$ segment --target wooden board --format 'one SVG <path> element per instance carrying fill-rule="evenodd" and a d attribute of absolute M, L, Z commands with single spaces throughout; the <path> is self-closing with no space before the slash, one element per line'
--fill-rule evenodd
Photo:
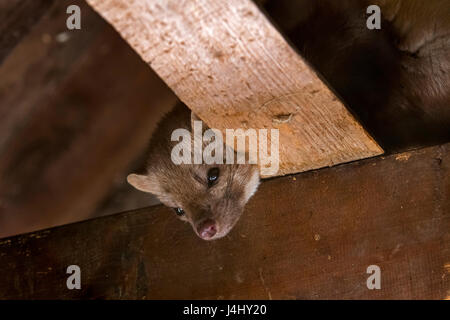
<path fill-rule="evenodd" d="M 325 169 L 265 181 L 255 196 L 251 199 L 241 220 L 226 238 L 211 242 L 201 241 L 192 231 L 189 225 L 181 223 L 170 209 L 159 206 L 97 219 L 11 238 L 0 240 L 0 263 L 2 270 L 0 281 L 0 298 L 26 298 L 91 299 L 95 298 L 150 299 L 441 299 L 450 296 L 450 144 L 407 153 L 370 159 Z M 73 264 L 81 266 L 82 290 L 67 290 L 66 285 L 66 268 Z M 368 290 L 366 285 L 368 265 L 378 265 L 381 269 L 381 290 Z"/>
<path fill-rule="evenodd" d="M 0 65 L 0 237 L 8 236 L 81 220 L 94 216 L 98 208 L 116 185 L 121 184 L 126 185 L 126 177 L 135 161 L 142 155 L 159 118 L 176 103 L 176 97 L 158 77 L 97 13 L 82 0 L 58 0 L 51 5 L 44 15 L 11 51 Z M 70 31 L 66 27 L 66 8 L 73 3 L 79 5 L 82 12 L 82 29 Z M 125 201 L 132 202 L 133 194 L 132 190 Z M 136 209 L 138 205 L 131 205 L 126 209 Z M 119 209 L 108 211 L 116 213 Z M 116 81 L 118 77 L 124 82 Z"/>
<path fill-rule="evenodd" d="M 150 65 L 178 96 L 211 127 L 220 129 L 231 128 L 278 128 L 280 132 L 280 169 L 277 175 L 304 171 L 372 156 L 382 153 L 382 149 L 378 146 L 316 74 L 290 46 L 250 0 L 201 0 L 197 1 L 183 0 L 160 1 L 156 0 L 87 0 L 105 19 L 111 23 L 145 61 Z"/>

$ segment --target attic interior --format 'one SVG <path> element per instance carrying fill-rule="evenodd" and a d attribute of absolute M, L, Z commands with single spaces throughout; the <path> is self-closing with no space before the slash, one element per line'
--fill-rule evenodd
<path fill-rule="evenodd" d="M 158 199 L 133 189 L 126 181 L 127 174 L 142 169 L 145 164 L 147 145 L 158 122 L 178 101 L 177 96 L 109 24 L 84 1 L 35 0 L 0 2 L 0 29 L 5 36 L 0 41 L 0 239 L 71 223 L 151 206 L 159 203 Z M 365 26 L 366 17 L 364 0 L 355 6 L 353 1 L 317 2 L 310 0 L 261 0 L 255 2 L 289 43 L 318 74 L 386 153 L 379 158 L 441 145 L 450 142 L 450 59 L 448 55 L 450 32 L 439 43 L 431 41 L 416 49 L 402 47 L 404 36 L 395 35 L 395 22 L 383 17 L 381 30 L 368 30 Z M 66 9 L 72 3 L 79 5 L 82 12 L 83 28 L 71 33 L 65 28 L 67 16 Z M 438 229 L 447 237 L 448 216 L 450 188 L 448 177 L 444 175 L 438 200 L 443 201 L 443 229 Z M 312 180 L 316 172 L 299 173 L 294 179 Z M 448 158 L 436 156 L 448 168 Z M 268 183 L 276 189 L 278 183 L 270 179 Z M 444 258 L 450 250 L 442 245 Z M 431 6 L 440 4 L 439 0 L 429 1 Z M 338 177 L 327 173 L 331 182 Z M 174 293 L 162 290 L 168 298 Z M 234 249 L 229 242 L 223 249 Z M 435 85 L 443 92 L 435 94 Z M 337 170 L 347 170 L 344 163 Z M 360 179 L 359 184 L 371 183 Z M 253 206 L 261 209 L 259 202 Z M 208 298 L 216 298 L 213 292 Z"/>

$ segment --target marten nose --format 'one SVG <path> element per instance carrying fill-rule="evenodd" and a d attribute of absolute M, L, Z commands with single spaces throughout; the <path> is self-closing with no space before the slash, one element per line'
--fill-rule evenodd
<path fill-rule="evenodd" d="M 210 219 L 207 219 L 198 225 L 197 230 L 198 233 L 201 238 L 206 240 L 210 239 L 216 234 L 217 230 L 215 221 Z"/>

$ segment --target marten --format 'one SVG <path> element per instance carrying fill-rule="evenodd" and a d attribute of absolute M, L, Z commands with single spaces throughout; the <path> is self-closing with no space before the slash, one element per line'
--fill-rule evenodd
<path fill-rule="evenodd" d="M 257 189 L 260 181 L 258 165 L 254 164 L 225 164 L 226 152 L 223 152 L 223 164 L 175 164 L 171 157 L 174 147 L 178 144 L 178 140 L 172 141 L 171 137 L 173 132 L 178 129 L 185 129 L 192 133 L 195 121 L 202 121 L 182 103 L 178 103 L 162 120 L 158 126 L 150 142 L 146 170 L 140 174 L 128 174 L 127 181 L 136 189 L 156 195 L 163 204 L 173 209 L 177 216 L 182 220 L 190 223 L 197 235 L 204 240 L 211 240 L 220 238 L 228 234 L 242 214 L 245 205 Z M 204 130 L 209 128 L 204 124 Z"/>
<path fill-rule="evenodd" d="M 424 144 L 450 140 L 450 0 L 444 0 L 285 0 L 277 0 L 266 3 L 266 8 L 273 13 L 273 17 L 302 55 L 318 72 L 388 152 Z M 259 174 L 256 165 L 243 164 L 197 165 L 175 165 L 171 160 L 171 152 L 175 142 L 171 141 L 171 133 L 178 128 L 192 129 L 192 120 L 197 118 L 184 104 L 180 104 L 164 118 L 151 140 L 146 173 L 128 175 L 128 182 L 139 190 L 155 194 L 163 204 L 172 208 L 181 219 L 190 223 L 197 235 L 206 240 L 218 239 L 226 235 L 235 225 L 242 213 L 245 205 L 258 188 Z M 379 5 L 383 19 L 380 30 L 368 29 L 366 23 L 368 6 L 374 4 Z M 291 10 L 292 6 L 298 10 Z"/>

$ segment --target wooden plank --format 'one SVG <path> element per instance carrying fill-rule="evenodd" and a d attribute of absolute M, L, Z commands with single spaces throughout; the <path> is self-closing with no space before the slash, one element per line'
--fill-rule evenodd
<path fill-rule="evenodd" d="M 48 298 L 195 299 L 199 298 L 221 299 L 441 299 L 450 296 L 450 144 L 407 153 L 370 159 L 325 169 L 265 181 L 256 195 L 251 199 L 241 220 L 228 236 L 218 241 L 206 242 L 194 235 L 189 225 L 180 223 L 171 210 L 158 206 L 1 240 L 0 245 L 0 263 L 2 270 L 0 281 L 0 298 Z M 66 285 L 66 267 L 73 264 L 81 266 L 82 290 L 67 290 Z M 378 265 L 381 269 L 381 290 L 368 290 L 366 285 L 368 265 Z"/>
<path fill-rule="evenodd" d="M 117 180 L 126 185 L 126 175 L 131 171 L 130 167 L 145 151 L 152 132 L 162 114 L 174 105 L 177 98 L 158 77 L 97 13 L 83 1 L 60 0 L 50 10 L 13 50 L 0 67 L 0 237 L 8 236 L 81 220 L 92 217 Z M 66 27 L 66 8 L 71 4 L 79 5 L 82 12 L 82 30 L 69 31 Z M 65 41 L 59 41 L 63 33 Z"/>
<path fill-rule="evenodd" d="M 222 129 L 229 128 L 278 128 L 280 132 L 280 175 L 313 169 L 381 154 L 383 150 L 376 144 L 336 97 L 324 84 L 310 67 L 295 52 L 250 0 L 201 0 L 197 1 L 183 0 L 160 1 L 156 0 L 87 0 L 97 11 L 118 30 L 122 36 L 192 110 L 211 127 Z"/>

